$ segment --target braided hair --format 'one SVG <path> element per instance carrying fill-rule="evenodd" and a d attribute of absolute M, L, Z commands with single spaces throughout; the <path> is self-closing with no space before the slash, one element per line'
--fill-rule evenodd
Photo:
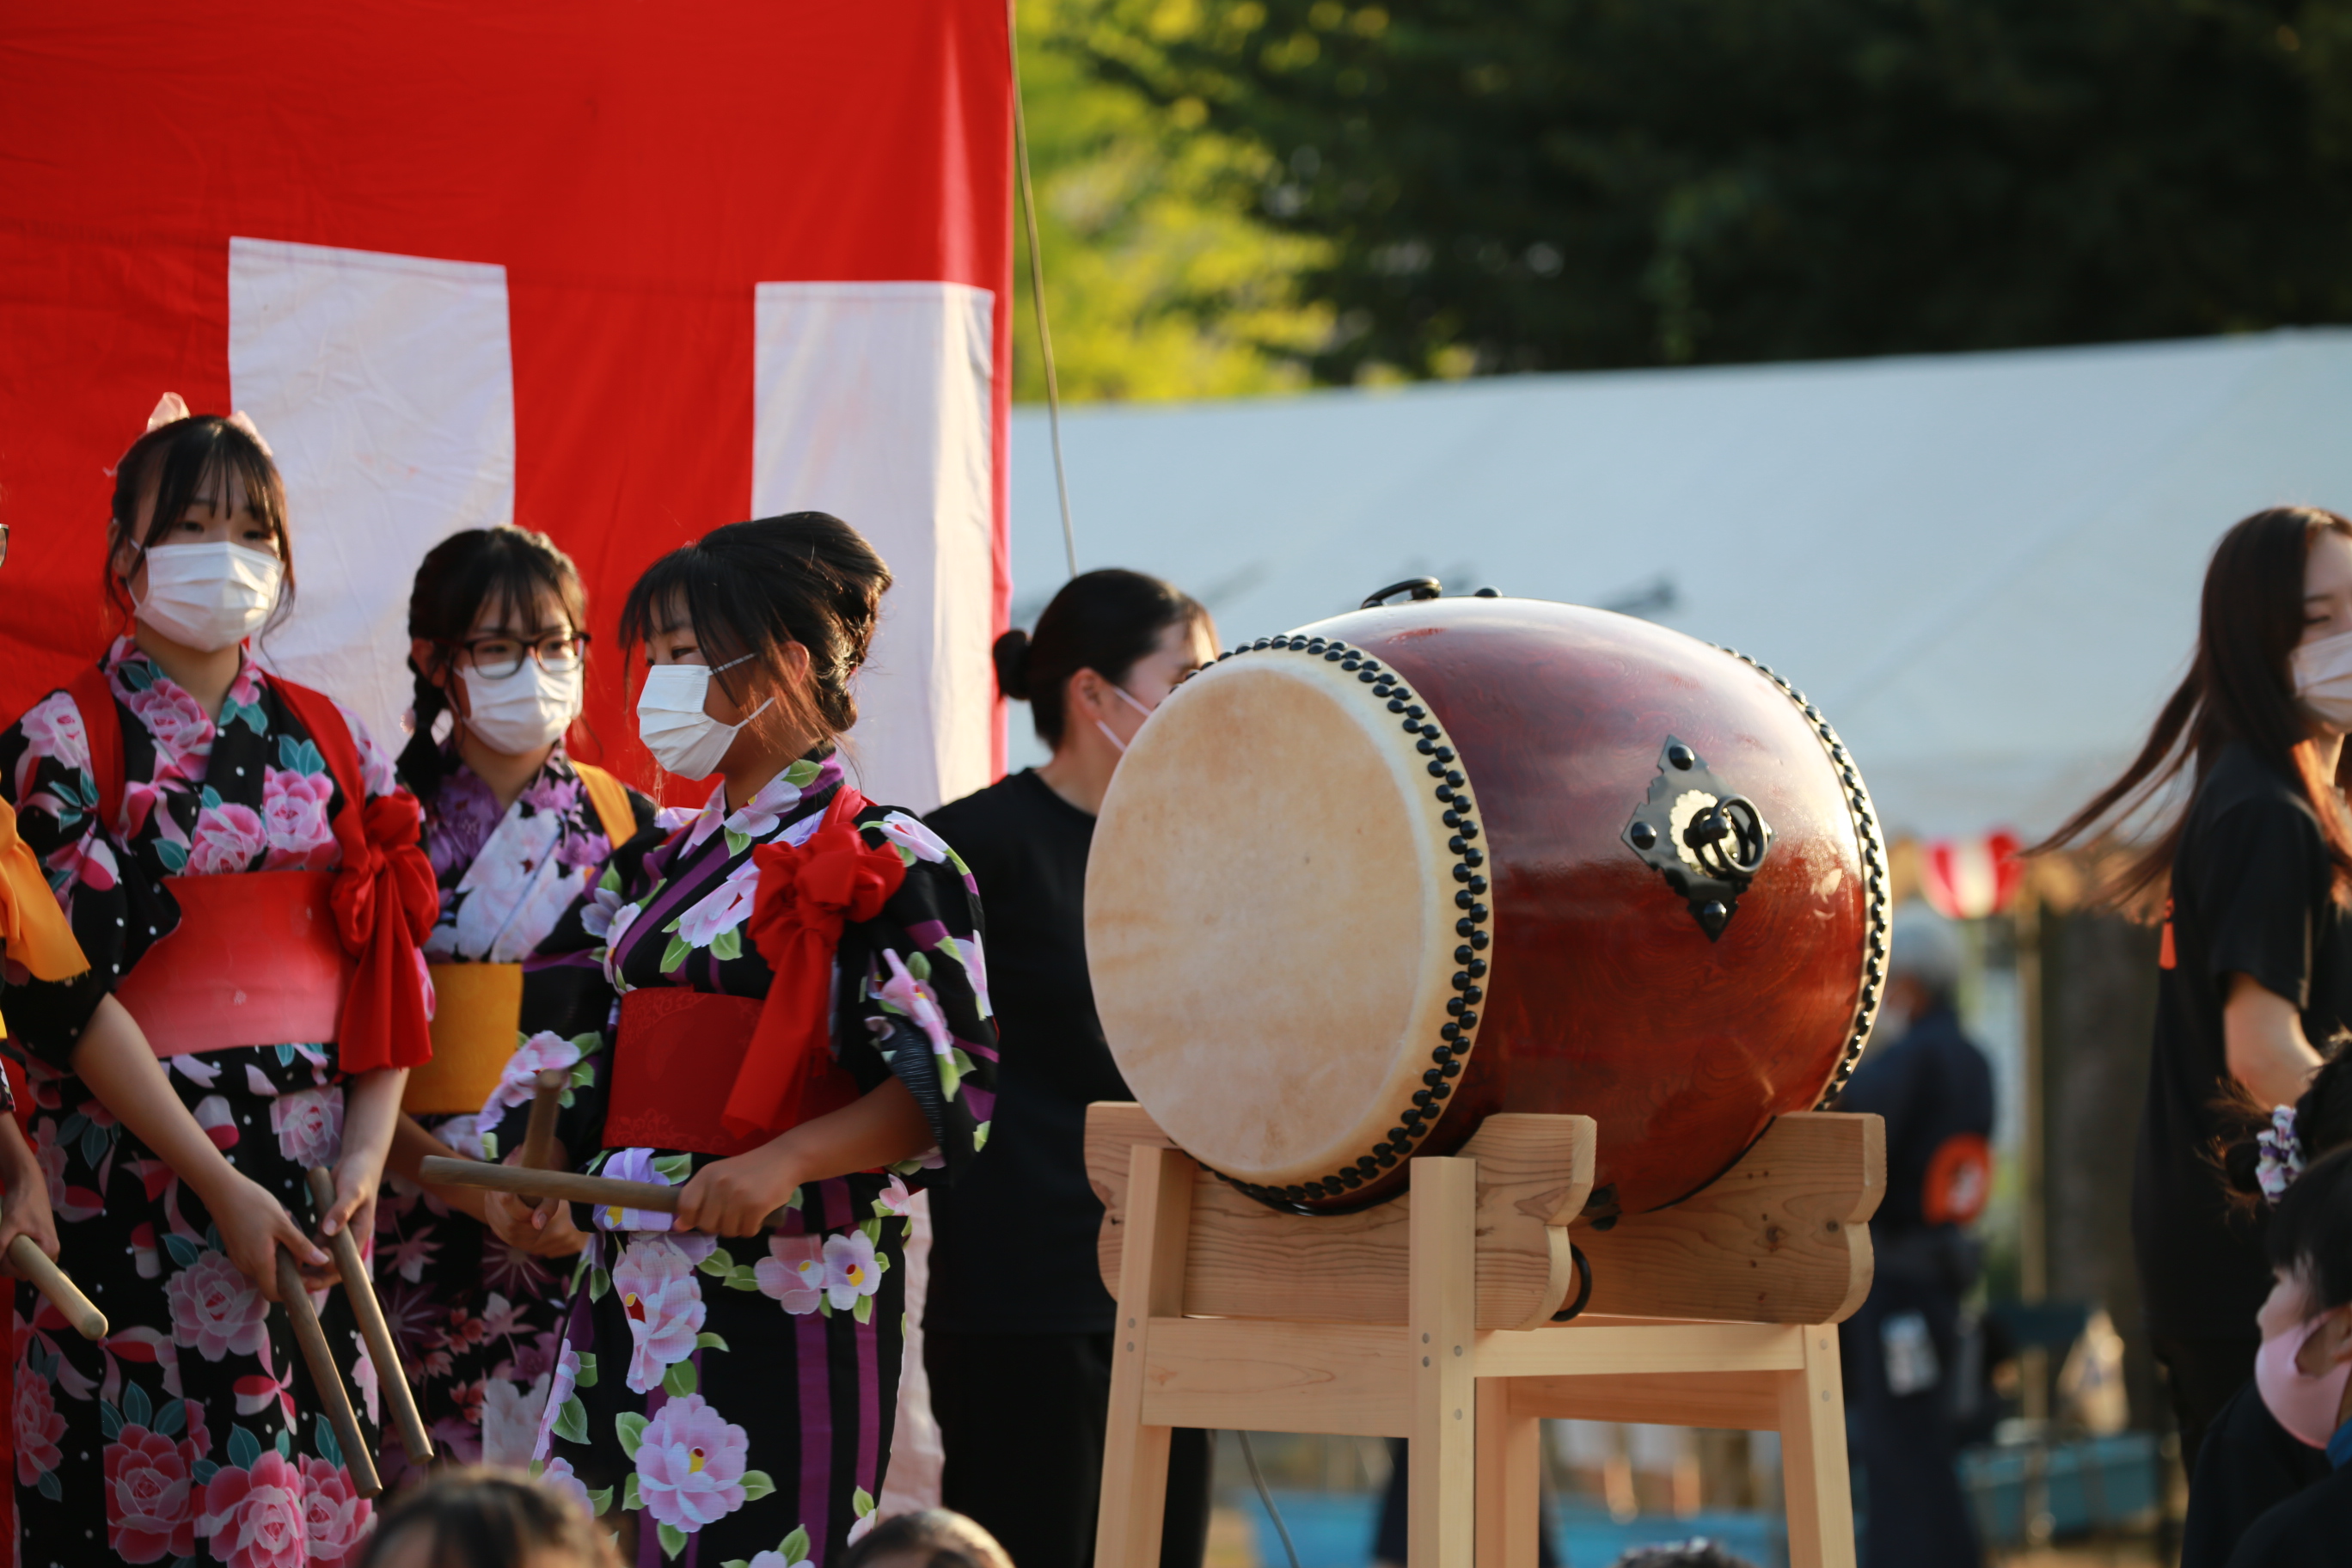
<path fill-rule="evenodd" d="M 408 659 L 414 678 L 414 733 L 397 761 L 402 782 L 421 800 L 431 800 L 442 782 L 446 760 L 433 732 L 441 715 L 450 708 L 446 681 L 459 646 L 493 605 L 503 619 L 523 630 L 551 596 L 575 632 L 585 626 L 585 593 L 573 562 L 541 532 L 504 525 L 456 532 L 428 551 L 416 573 L 408 610 L 409 637 L 435 645 L 435 654 L 425 665 Z"/>

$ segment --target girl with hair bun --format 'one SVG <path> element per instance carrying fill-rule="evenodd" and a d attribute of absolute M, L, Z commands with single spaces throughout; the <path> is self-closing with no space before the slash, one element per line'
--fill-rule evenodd
<path fill-rule="evenodd" d="M 989 921 L 992 969 L 1007 1045 L 997 1110 L 998 1135 L 961 1184 L 933 1195 L 934 1245 L 925 1320 L 927 1369 L 946 1451 L 942 1503 L 980 1521 L 1024 1568 L 1085 1568 L 1092 1560 L 1116 1304 L 1100 1281 L 1096 1247 L 1103 1212 L 1087 1177 L 1083 1150 L 1087 1107 L 1095 1100 L 1131 1099 L 1103 1037 L 1087 967 L 1082 900 L 1095 818 L 1120 758 L 1150 712 L 1188 674 L 1214 657 L 1214 628 L 1202 606 L 1160 579 L 1126 570 L 1097 570 L 1066 583 L 1028 633 L 1007 631 L 994 649 L 1003 694 L 1025 701 L 1052 760 L 937 810 L 929 821 L 971 864 Z M 1196 1566 L 1206 1545 L 1209 1456 L 1207 1433 L 1179 1429 L 1172 1447 L 1161 1562 L 1170 1568 Z"/>
<path fill-rule="evenodd" d="M 385 1295 L 425 1420 L 459 1460 L 520 1467 L 530 1461 L 552 1372 L 563 1280 L 540 1232 L 508 1241 L 487 1226 L 482 1188 L 423 1184 L 417 1166 L 424 1156 L 499 1157 L 480 1129 L 533 1093 L 538 1070 L 568 1065 L 602 1026 L 610 1002 L 600 974 L 583 960 L 531 961 L 533 951 L 580 911 L 613 851 L 654 826 L 653 803 L 568 752 L 565 739 L 581 709 L 588 640 L 584 593 L 572 562 L 541 533 L 505 526 L 457 532 L 428 552 L 415 576 L 407 616 L 415 692 L 415 732 L 398 765 L 424 808 L 423 845 L 438 879 L 440 913 L 424 946 L 437 996 L 432 1062 L 411 1073 L 389 1166 L 400 1179 L 378 1208 L 377 1253 L 388 1260 Z"/>
<path fill-rule="evenodd" d="M 2344 735 L 2352 726 L 2352 521 L 2312 508 L 2274 508 L 2243 519 L 2221 538 L 2205 577 L 2195 658 L 2132 765 L 2042 847 L 2122 840 L 2124 871 L 2110 894 L 2122 901 L 2164 897 L 2155 1039 L 2133 1184 L 2133 1226 L 2147 1320 L 2192 1470 L 2206 1427 L 2254 1370 L 2256 1314 L 2271 1284 L 2258 1226 L 2232 1210 L 2210 1165 L 2224 1097 L 2236 1085 L 2264 1107 L 2294 1104 L 2322 1059 L 2315 1047 L 2352 1024 L 2352 826 L 2342 786 Z M 2116 831 L 2168 802 L 2184 773 L 2193 785 L 2185 805 L 2148 838 Z"/>
<path fill-rule="evenodd" d="M 730 525 L 658 560 L 632 589 L 621 617 L 624 641 L 650 663 L 637 703 L 640 736 L 664 768 L 686 780 L 719 778 L 705 805 L 658 843 L 625 847 L 598 882 L 594 906 L 541 950 L 592 957 L 617 997 L 616 1022 L 573 1067 L 572 1103 L 558 1120 L 559 1160 L 577 1170 L 681 1188 L 676 1216 L 604 1206 L 577 1215 L 587 1236 L 534 1466 L 582 1500 L 633 1561 L 831 1563 L 870 1526 L 887 1466 L 902 1342 L 907 1207 L 915 1190 L 961 1174 L 991 1133 L 996 1052 L 976 903 L 965 865 L 916 817 L 868 801 L 845 781 L 838 742 L 856 721 L 855 679 L 873 638 L 889 570 L 853 528 L 824 513 L 802 513 Z M 574 1239 L 574 1212 L 492 1194 L 489 1213 L 507 1234 Z M 520 1104 L 494 1134 L 509 1149 L 524 1126 Z"/>
<path fill-rule="evenodd" d="M 227 1559 L 310 1517 L 316 1558 L 341 1557 L 369 1521 L 281 1312 L 276 1254 L 285 1248 L 315 1290 L 333 1279 L 331 1261 L 287 1212 L 312 1166 L 330 1170 L 335 1192 L 319 1230 L 368 1233 L 406 1073 L 431 1053 L 420 946 L 434 920 L 433 870 L 416 847 L 418 808 L 358 721 L 325 695 L 263 672 L 247 647 L 281 610 L 293 581 L 283 482 L 266 446 L 244 416 L 197 416 L 170 395 L 119 463 L 105 553 L 108 594 L 126 625 L 100 658 L 0 733 L 0 784 L 90 967 L 79 977 L 10 985 L 9 1043 L 30 1079 L 33 1137 L 76 1275 L 113 1324 L 102 1345 L 63 1333 L 56 1311 L 19 1287 L 16 1371 L 17 1552 L 24 1562 Z M 333 1344 L 353 1344 L 349 1308 L 339 1291 L 322 1310 Z"/>

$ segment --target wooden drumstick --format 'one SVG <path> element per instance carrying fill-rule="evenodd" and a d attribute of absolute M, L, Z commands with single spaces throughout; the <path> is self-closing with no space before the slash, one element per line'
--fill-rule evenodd
<path fill-rule="evenodd" d="M 553 1198 L 601 1207 L 617 1207 L 667 1214 L 676 1213 L 682 1190 L 678 1187 L 583 1174 L 566 1171 L 541 1170 L 427 1155 L 421 1163 L 421 1174 L 427 1180 L 438 1184 L 482 1186 L 536 1199 Z M 763 1228 L 781 1224 L 788 1207 L 779 1207 L 761 1221 Z"/>
<path fill-rule="evenodd" d="M 536 1092 L 530 1112 L 521 1155 L 521 1165 L 526 1168 L 545 1170 L 553 1167 L 555 1125 L 561 1095 L 569 1082 L 568 1071 L 551 1068 L 536 1074 Z"/>
<path fill-rule="evenodd" d="M 72 1327 L 85 1339 L 95 1342 L 104 1339 L 109 1331 L 108 1320 L 50 1258 L 46 1256 L 28 1236 L 19 1235 L 10 1242 L 6 1256 L 12 1268 L 61 1311 Z"/>
<path fill-rule="evenodd" d="M 420 1469 L 432 1463 L 436 1451 L 404 1373 L 399 1355 L 355 1236 L 347 1225 L 328 1240 L 376 1375 L 379 1390 L 388 1406 L 397 1436 L 412 1464 Z M 306 1178 L 317 1210 L 322 1215 L 333 1205 L 335 1195 L 333 1178 L 323 1166 L 311 1166 Z"/>
<path fill-rule="evenodd" d="M 292 1256 L 280 1247 L 276 1254 L 277 1281 L 283 1302 L 355 1487 L 362 1498 L 373 1499 L 382 1493 L 381 1481 L 363 1438 L 341 1373 Z"/>

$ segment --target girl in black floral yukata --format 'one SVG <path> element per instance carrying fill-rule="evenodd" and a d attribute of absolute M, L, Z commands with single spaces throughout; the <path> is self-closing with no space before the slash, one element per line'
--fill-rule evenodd
<path fill-rule="evenodd" d="M 439 879 L 440 916 L 425 945 L 436 991 L 433 1061 L 411 1075 L 390 1164 L 396 1177 L 376 1211 L 379 1289 L 434 1438 L 460 1460 L 521 1467 L 530 1460 L 552 1375 L 567 1258 L 546 1254 L 577 1248 L 536 1234 L 515 1247 L 484 1225 L 482 1188 L 423 1184 L 417 1164 L 425 1155 L 483 1156 L 478 1119 L 530 1092 L 528 1070 L 505 1070 L 603 1028 L 612 1002 L 600 971 L 583 957 L 532 963 L 529 956 L 588 895 L 614 847 L 653 827 L 653 803 L 566 752 L 565 735 L 580 712 L 586 647 L 584 591 L 572 562 L 540 533 L 502 527 L 460 531 L 434 547 L 419 568 L 409 605 L 415 731 L 398 766 L 425 809 L 423 845 Z"/>
<path fill-rule="evenodd" d="M 170 396 L 118 465 L 108 581 L 131 626 L 70 686 L 46 697 L 0 736 L 0 782 L 91 967 L 79 980 L 9 985 L 6 1022 L 30 1079 L 34 1142 L 72 1268 L 113 1324 L 103 1342 L 81 1342 L 28 1287 L 17 1289 L 15 1419 L 19 1562 L 188 1563 L 200 1552 L 236 1568 L 343 1562 L 370 1524 L 276 1300 L 275 1249 L 286 1247 L 316 1287 L 333 1278 L 328 1258 L 290 1217 L 308 1166 L 329 1166 L 337 1192 L 320 1230 L 373 1230 L 375 1192 L 408 1068 L 430 1051 L 419 943 L 432 924 L 432 871 L 416 847 L 417 808 L 355 720 L 318 692 L 262 674 L 244 650 L 293 586 L 283 489 L 267 448 L 243 418 L 193 417 Z M 325 1309 L 331 1340 L 374 1394 L 339 1291 Z"/>
<path fill-rule="evenodd" d="M 868 1528 L 887 1466 L 902 1341 L 904 1211 L 912 1190 L 957 1173 L 987 1138 L 996 1059 L 974 889 L 955 855 L 908 813 L 870 804 L 845 783 L 835 742 L 856 720 L 850 683 L 867 648 L 889 573 L 862 537 L 834 517 L 808 513 L 727 526 L 657 562 L 630 594 L 622 632 L 652 663 L 638 705 L 641 735 L 666 769 L 688 779 L 721 776 L 702 811 L 655 849 L 618 855 L 578 930 L 556 934 L 595 951 L 618 998 L 616 1032 L 574 1068 L 574 1100 L 559 1125 L 574 1169 L 682 1187 L 677 1215 L 596 1208 L 566 1328 L 536 1467 L 619 1533 L 624 1555 L 646 1568 L 671 1560 L 824 1565 Z M 492 1195 L 492 1218 L 513 1234 L 569 1228 L 572 1211 Z M 498 1133 L 509 1145 L 523 1121 L 513 1113 Z"/>

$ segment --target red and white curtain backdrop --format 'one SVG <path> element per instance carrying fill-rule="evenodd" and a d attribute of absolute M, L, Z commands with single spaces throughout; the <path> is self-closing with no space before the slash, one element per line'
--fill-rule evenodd
<path fill-rule="evenodd" d="M 200 6 L 131 0 L 100 8 L 19 6 L 0 16 L 0 514 L 14 538 L 0 585 L 0 711 L 12 716 L 95 654 L 113 629 L 100 594 L 111 465 L 167 388 L 202 412 L 246 408 L 272 444 L 288 482 L 299 595 L 264 657 L 348 701 L 390 743 L 409 701 L 403 625 L 411 576 L 424 551 L 452 531 L 511 521 L 551 533 L 582 566 L 597 637 L 584 752 L 650 784 L 655 773 L 636 742 L 614 625 L 628 584 L 658 553 L 724 522 L 803 508 L 835 511 L 872 539 L 898 575 L 861 688 L 854 759 L 867 794 L 920 810 L 988 783 L 1003 761 L 988 648 L 1009 604 L 1005 466 L 1010 345 L 1010 84 L 1003 0 L 865 5 L 519 0 L 480 8 L 400 0 L 353 7 L 237 0 Z"/>
<path fill-rule="evenodd" d="M 866 793 L 921 810 L 987 782 L 1002 752 L 987 648 L 1008 604 L 1004 459 L 1010 337 L 1010 105 L 1004 7 L 995 0 L 935 0 L 915 6 L 577 4 L 320 7 L 249 0 L 197 7 L 140 0 L 97 9 L 20 7 L 0 20 L 0 514 L 15 539 L 0 587 L 0 707 L 12 714 L 95 652 L 110 628 L 98 595 L 111 464 L 167 387 L 201 410 L 247 409 L 284 467 L 296 535 L 297 610 L 265 649 L 270 662 L 346 700 L 387 740 L 409 701 L 401 626 L 415 561 L 450 531 L 509 521 L 549 531 L 582 564 L 600 635 L 589 718 L 607 761 L 646 781 L 612 628 L 628 583 L 656 554 L 719 523 L 804 507 L 837 512 L 872 538 L 898 576 L 863 687 L 855 755 Z"/>

